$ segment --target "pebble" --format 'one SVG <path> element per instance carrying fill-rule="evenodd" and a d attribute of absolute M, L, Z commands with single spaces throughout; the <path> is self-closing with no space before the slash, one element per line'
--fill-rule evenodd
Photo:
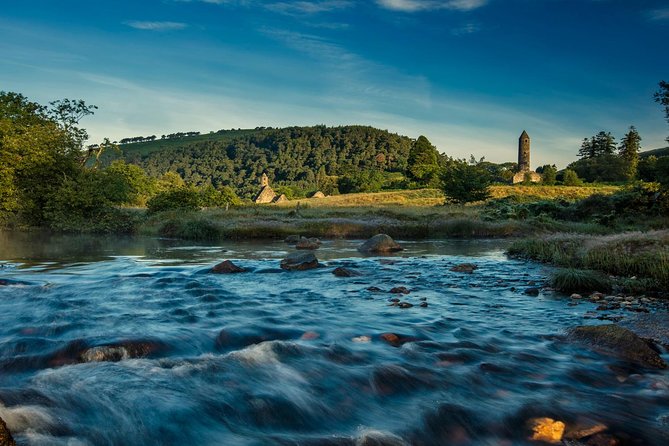
<path fill-rule="evenodd" d="M 393 294 L 410 294 L 410 292 L 406 287 L 402 286 L 398 287 L 396 287 L 392 288 L 389 292 Z"/>
<path fill-rule="evenodd" d="M 426 302 L 421 302 L 420 304 L 420 308 L 421 307 L 425 308 L 428 307 L 428 303 Z"/>
<path fill-rule="evenodd" d="M 582 295 L 575 293 L 570 296 L 571 299 L 582 299 Z"/>
<path fill-rule="evenodd" d="M 413 304 L 406 302 L 400 302 L 399 305 L 399 307 L 403 309 L 412 308 L 413 306 Z"/>

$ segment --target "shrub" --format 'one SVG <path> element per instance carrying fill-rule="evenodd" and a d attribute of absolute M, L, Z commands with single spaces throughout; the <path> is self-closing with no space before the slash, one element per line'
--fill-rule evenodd
<path fill-rule="evenodd" d="M 147 202 L 148 214 L 153 214 L 159 212 L 171 210 L 193 211 L 200 209 L 200 195 L 196 189 L 188 187 L 183 187 L 181 188 L 173 189 L 158 193 Z"/>
<path fill-rule="evenodd" d="M 597 291 L 602 292 L 609 292 L 612 288 L 611 280 L 605 275 L 595 271 L 569 268 L 567 269 L 560 269 L 554 272 L 551 278 L 551 284 L 556 290 L 567 293 L 572 293 L 576 292 L 585 293 L 589 293 Z"/>
<path fill-rule="evenodd" d="M 482 167 L 477 164 L 470 164 L 463 160 L 453 160 L 448 163 L 442 174 L 443 191 L 449 201 L 462 204 L 466 203 L 486 200 L 490 195 L 489 187 L 491 183 L 490 174 Z"/>

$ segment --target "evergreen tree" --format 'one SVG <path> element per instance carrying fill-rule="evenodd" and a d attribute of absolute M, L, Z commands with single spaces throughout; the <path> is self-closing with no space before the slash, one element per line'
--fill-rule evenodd
<path fill-rule="evenodd" d="M 584 138 L 579 151 L 578 154 L 581 159 L 587 159 L 595 157 L 594 146 L 594 137 L 587 139 L 589 138 Z"/>
<path fill-rule="evenodd" d="M 620 157 L 626 161 L 626 175 L 628 180 L 631 180 L 635 178 L 637 174 L 637 169 L 639 161 L 639 152 L 641 147 L 640 144 L 641 138 L 638 132 L 634 126 L 631 126 L 628 132 L 621 141 L 619 152 Z"/>
<path fill-rule="evenodd" d="M 608 154 L 613 154 L 616 149 L 615 139 L 610 132 L 601 131 L 597 134 L 589 139 L 584 139 L 578 154 L 583 159 L 589 159 Z"/>

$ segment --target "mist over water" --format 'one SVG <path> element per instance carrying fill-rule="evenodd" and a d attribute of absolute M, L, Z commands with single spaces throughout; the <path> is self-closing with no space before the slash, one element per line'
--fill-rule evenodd
<path fill-rule="evenodd" d="M 594 321 L 583 318 L 595 305 L 585 301 L 573 306 L 565 296 L 544 293 L 536 298 L 522 293 L 527 287 L 544 284 L 548 271 L 540 265 L 506 258 L 504 241 L 446 241 L 402 242 L 407 249 L 394 257 L 363 257 L 356 251 L 359 241 L 326 241 L 316 254 L 325 267 L 305 272 L 282 272 L 278 261 L 293 249 L 282 242 L 199 244 L 153 239 L 56 236 L 0 233 L 0 388 L 0 413 L 21 445 L 352 445 L 356 444 L 487 445 L 527 444 L 526 419 L 545 416 L 574 423 L 584 420 L 602 423 L 641 444 L 662 445 L 669 441 L 669 374 L 663 370 L 632 369 L 614 359 L 565 341 L 566 329 Z M 209 275 L 208 268 L 227 258 L 250 271 L 233 275 Z M 452 273 L 449 268 L 464 261 L 479 266 L 473 274 Z M 331 272 L 338 265 L 361 273 L 358 277 L 336 278 Z M 415 305 L 404 310 L 388 304 L 394 297 Z M 412 291 L 407 295 L 390 295 L 389 290 L 402 285 Z M 380 337 L 385 333 L 396 333 L 398 340 L 390 344 Z"/>

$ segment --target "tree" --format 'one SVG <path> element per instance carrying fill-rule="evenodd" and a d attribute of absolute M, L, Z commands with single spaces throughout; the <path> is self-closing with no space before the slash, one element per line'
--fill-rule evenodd
<path fill-rule="evenodd" d="M 582 183 L 577 174 L 574 170 L 568 169 L 567 168 L 564 172 L 563 177 L 563 184 L 566 186 L 580 186 Z"/>
<path fill-rule="evenodd" d="M 662 106 L 664 107 L 665 118 L 669 124 L 669 82 L 663 81 L 659 81 L 659 90 L 654 93 L 654 100 Z M 669 142 L 669 136 L 665 139 Z"/>
<path fill-rule="evenodd" d="M 464 160 L 450 160 L 444 169 L 441 176 L 443 191 L 449 201 L 462 204 L 470 202 L 481 201 L 487 199 L 490 195 L 489 188 L 491 181 L 489 172 L 482 167 L 479 163 L 473 164 L 468 163 Z"/>
<path fill-rule="evenodd" d="M 589 139 L 584 139 L 578 154 L 583 159 L 595 158 L 596 157 L 607 154 L 613 154 L 616 149 L 615 139 L 610 132 L 600 131 L 597 135 L 593 136 Z"/>
<path fill-rule="evenodd" d="M 570 164 L 568 168 L 576 172 L 578 177 L 588 182 L 623 182 L 627 180 L 627 162 L 622 158 L 615 154 L 605 154 L 592 158 L 582 159 Z"/>
<path fill-rule="evenodd" d="M 546 185 L 555 185 L 557 173 L 557 169 L 555 165 L 545 165 L 540 168 L 542 176 L 542 183 Z M 539 169 L 536 170 L 539 172 Z"/>
<path fill-rule="evenodd" d="M 628 180 L 632 180 L 636 177 L 639 160 L 639 155 L 641 138 L 638 132 L 634 126 L 631 126 L 628 132 L 621 141 L 619 149 L 619 155 L 626 163 L 626 170 L 625 174 Z"/>
<path fill-rule="evenodd" d="M 437 150 L 425 136 L 420 136 L 413 145 L 409 153 L 408 162 L 407 176 L 418 183 L 422 186 L 433 186 L 438 177 L 439 163 L 439 154 Z"/>

